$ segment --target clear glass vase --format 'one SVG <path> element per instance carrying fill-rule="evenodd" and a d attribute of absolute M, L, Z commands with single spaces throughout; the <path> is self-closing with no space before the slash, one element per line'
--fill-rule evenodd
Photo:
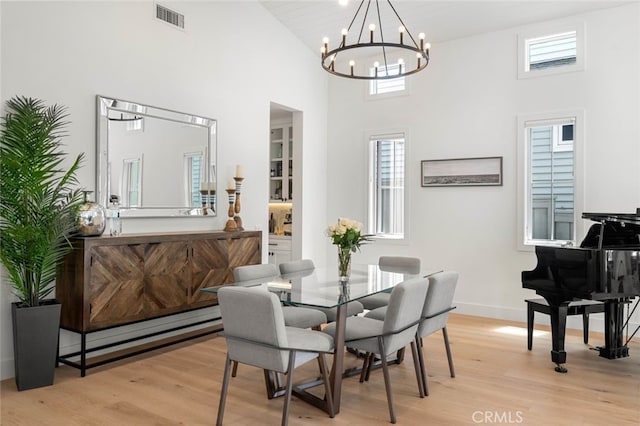
<path fill-rule="evenodd" d="M 351 252 L 348 248 L 344 248 L 338 247 L 338 261 L 339 259 L 338 268 L 338 273 L 340 281 L 348 281 L 350 275 L 351 267 Z"/>

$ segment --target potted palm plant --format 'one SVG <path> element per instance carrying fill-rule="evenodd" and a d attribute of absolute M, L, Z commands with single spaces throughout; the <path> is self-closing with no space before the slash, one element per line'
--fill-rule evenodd
<path fill-rule="evenodd" d="M 0 122 L 0 259 L 7 272 L 7 280 L 19 300 L 12 304 L 16 388 L 24 390 L 53 384 L 56 362 L 61 306 L 53 299 L 48 298 L 53 290 L 57 270 L 64 257 L 72 248 L 69 238 L 76 226 L 76 212 L 82 201 L 81 191 L 77 187 L 76 173 L 82 163 L 84 154 L 78 155 L 69 167 L 65 167 L 66 155 L 61 149 L 60 139 L 65 135 L 64 128 L 68 123 L 65 108 L 57 105 L 47 106 L 41 100 L 24 97 L 15 97 L 7 101 L 6 114 Z"/>

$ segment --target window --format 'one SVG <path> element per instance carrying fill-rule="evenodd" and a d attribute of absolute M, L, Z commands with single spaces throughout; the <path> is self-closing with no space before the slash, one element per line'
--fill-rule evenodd
<path fill-rule="evenodd" d="M 526 40 L 527 56 L 527 71 L 572 64 L 576 63 L 576 32 L 572 31 L 567 33 L 530 39 Z"/>
<path fill-rule="evenodd" d="M 141 207 L 141 179 L 142 175 L 141 170 L 141 158 L 132 158 L 123 160 L 123 183 L 126 190 L 125 195 L 124 206 L 129 207 Z"/>
<path fill-rule="evenodd" d="M 369 218 L 368 222 L 369 228 L 368 232 L 378 237 L 398 239 L 404 238 L 405 218 L 405 141 L 403 133 L 394 135 L 372 136 L 369 141 Z"/>
<path fill-rule="evenodd" d="M 199 206 L 205 203 L 201 195 L 200 188 L 205 188 L 202 164 L 203 160 L 203 154 L 199 152 L 194 153 L 186 153 L 184 156 L 184 163 L 185 181 L 187 189 L 185 192 L 187 195 L 187 205 L 194 207 L 195 206 Z"/>
<path fill-rule="evenodd" d="M 397 92 L 404 92 L 406 88 L 406 81 L 405 77 L 397 77 L 399 78 L 376 80 L 371 80 L 369 83 L 369 95 L 372 96 L 387 94 Z M 384 76 L 398 74 L 399 72 L 399 64 L 390 64 L 386 67 L 383 65 L 377 67 L 377 74 L 382 77 Z M 371 76 L 376 75 L 376 69 L 372 66 L 369 70 Z"/>
<path fill-rule="evenodd" d="M 538 30 L 519 35 L 519 65 L 518 78 L 533 77 L 571 71 L 579 71 L 584 69 L 584 24 L 579 25 L 566 25 L 554 28 L 541 26 Z"/>
<path fill-rule="evenodd" d="M 582 167 L 580 157 L 576 154 L 579 150 L 581 137 L 576 130 L 582 119 L 580 113 L 563 115 L 547 115 L 524 117 L 519 117 L 519 130 L 521 134 L 518 147 L 520 184 L 518 189 L 519 207 L 519 222 L 522 232 L 521 246 L 534 245 L 576 243 L 577 226 L 576 213 L 580 213 L 580 207 L 582 198 L 580 172 Z"/>

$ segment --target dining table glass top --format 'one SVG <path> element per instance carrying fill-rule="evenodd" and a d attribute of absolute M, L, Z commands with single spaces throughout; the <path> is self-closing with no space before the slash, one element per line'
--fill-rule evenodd
<path fill-rule="evenodd" d="M 408 274 L 381 270 L 377 264 L 352 264 L 350 276 L 348 282 L 340 282 L 336 267 L 325 267 L 252 280 L 233 283 L 232 285 L 250 287 L 262 287 L 279 295 L 282 302 L 288 304 L 303 305 L 321 307 L 333 307 L 374 294 L 389 290 L 399 283 L 406 280 L 420 276 L 420 274 Z M 200 289 L 203 293 L 215 293 L 224 286 L 217 286 Z"/>

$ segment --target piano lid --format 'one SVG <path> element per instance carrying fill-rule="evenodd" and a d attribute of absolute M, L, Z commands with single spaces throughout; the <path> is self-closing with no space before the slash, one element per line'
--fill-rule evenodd
<path fill-rule="evenodd" d="M 634 213 L 583 213 L 582 216 L 583 219 L 589 219 L 600 223 L 607 222 L 613 222 L 631 224 L 636 225 L 640 225 L 640 208 Z"/>
<path fill-rule="evenodd" d="M 598 223 L 591 226 L 580 246 L 583 248 L 597 248 L 595 249 L 622 247 L 640 247 L 640 209 L 634 214 L 602 213 L 583 213 L 581 218 L 593 220 Z"/>

